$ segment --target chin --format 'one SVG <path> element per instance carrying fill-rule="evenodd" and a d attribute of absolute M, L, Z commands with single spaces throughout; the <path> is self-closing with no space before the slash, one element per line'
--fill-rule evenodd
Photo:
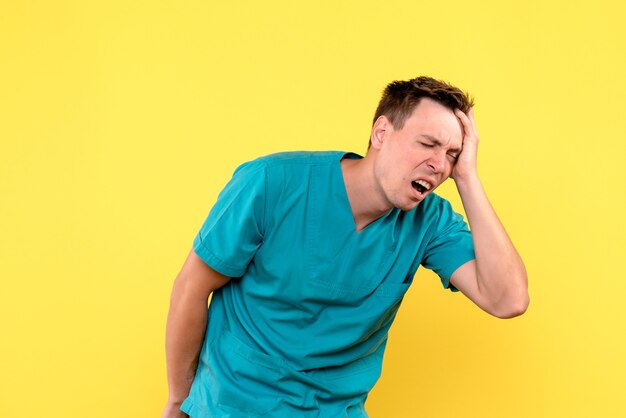
<path fill-rule="evenodd" d="M 393 205 L 397 208 L 403 211 L 408 211 L 412 210 L 418 206 L 420 202 L 421 201 L 415 201 L 411 200 L 411 201 L 399 203 L 400 204 Z"/>

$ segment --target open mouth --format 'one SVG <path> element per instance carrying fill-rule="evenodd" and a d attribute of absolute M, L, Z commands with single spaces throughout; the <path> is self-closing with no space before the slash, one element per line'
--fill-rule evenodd
<path fill-rule="evenodd" d="M 423 194 L 431 189 L 433 187 L 427 182 L 422 180 L 418 180 L 416 181 L 412 181 L 411 183 L 413 188 L 419 192 L 421 194 Z"/>

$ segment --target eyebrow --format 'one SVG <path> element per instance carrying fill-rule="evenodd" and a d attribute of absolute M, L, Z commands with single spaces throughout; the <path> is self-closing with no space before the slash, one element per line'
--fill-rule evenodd
<path fill-rule="evenodd" d="M 421 134 L 421 136 L 435 143 L 435 145 L 442 146 L 443 146 L 443 143 L 435 137 L 432 136 L 427 134 Z M 460 152 L 463 150 L 460 148 L 450 148 L 451 151 L 456 152 Z"/>

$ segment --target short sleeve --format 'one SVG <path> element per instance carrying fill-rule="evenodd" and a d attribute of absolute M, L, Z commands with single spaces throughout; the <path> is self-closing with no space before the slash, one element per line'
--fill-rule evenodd
<path fill-rule="evenodd" d="M 194 240 L 193 247 L 196 254 L 211 267 L 222 274 L 232 277 L 239 277 L 243 275 L 261 243 L 264 231 L 266 171 L 264 165 L 255 160 L 241 165 L 235 171 L 231 179 L 220 193 L 215 203 Z"/>
<path fill-rule="evenodd" d="M 460 266 L 475 258 L 472 236 L 467 224 L 464 220 L 461 214 L 454 212 L 450 204 L 447 200 L 441 198 L 435 208 L 439 214 L 434 231 L 427 246 L 421 264 L 425 267 L 432 270 L 440 277 L 443 287 L 455 292 L 459 290 L 450 283 L 450 277 Z"/>

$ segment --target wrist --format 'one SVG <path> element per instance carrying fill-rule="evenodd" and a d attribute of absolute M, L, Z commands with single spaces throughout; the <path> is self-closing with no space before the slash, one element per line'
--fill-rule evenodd
<path fill-rule="evenodd" d="M 453 178 L 457 187 L 459 190 L 466 189 L 478 186 L 482 186 L 479 178 L 477 172 L 474 172 L 467 175 L 461 176 L 456 176 Z"/>
<path fill-rule="evenodd" d="M 184 400 L 184 398 L 174 397 L 169 397 L 167 402 L 168 404 L 176 407 L 180 407 L 182 404 Z"/>

